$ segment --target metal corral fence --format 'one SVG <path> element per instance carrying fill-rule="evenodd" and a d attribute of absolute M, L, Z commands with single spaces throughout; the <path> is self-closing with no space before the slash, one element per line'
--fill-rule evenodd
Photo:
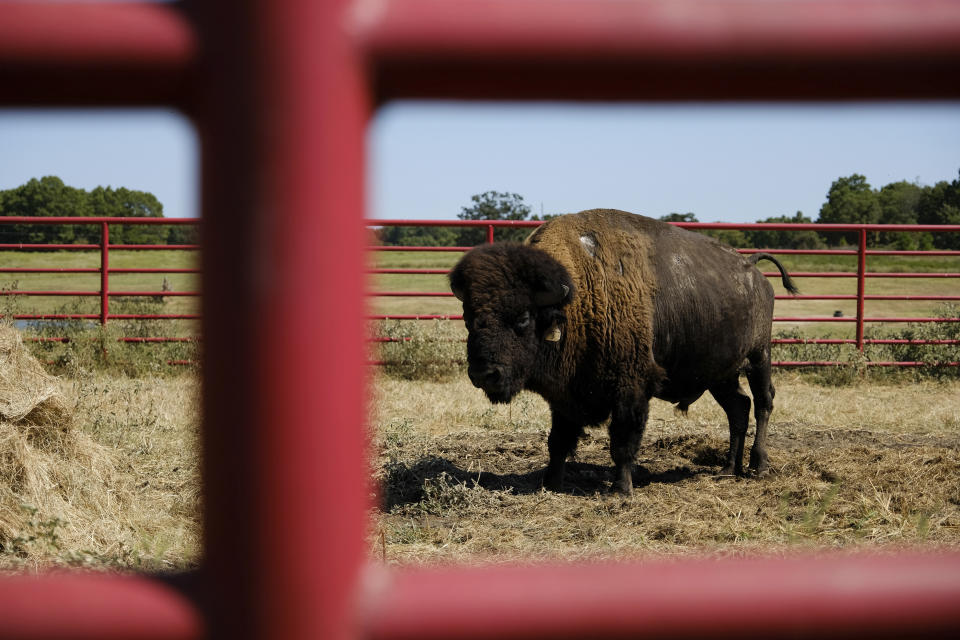
<path fill-rule="evenodd" d="M 183 577 L 72 573 L 0 578 L 0 638 L 147 638 L 426 639 L 532 638 L 956 637 L 960 631 L 960 553 L 945 550 L 849 556 L 827 553 L 789 557 L 678 558 L 641 564 L 394 569 L 371 562 L 369 554 L 368 373 L 364 360 L 363 246 L 364 152 L 371 108 L 395 99 L 720 100 L 931 99 L 960 97 L 960 7 L 951 0 L 800 1 L 612 0 L 398 0 L 376 3 L 341 0 L 210 1 L 193 3 L 0 3 L 0 104 L 16 106 L 168 106 L 188 112 L 200 132 L 204 222 L 204 550 L 202 570 Z"/>
<path fill-rule="evenodd" d="M 199 313 L 110 313 L 110 299 L 122 297 L 158 300 L 168 297 L 198 297 L 200 292 L 166 290 L 146 291 L 110 289 L 110 275 L 131 274 L 199 274 L 199 268 L 168 267 L 132 268 L 111 267 L 111 251 L 181 251 L 192 252 L 200 249 L 198 244 L 110 244 L 110 226 L 199 226 L 199 220 L 186 218 L 84 217 L 25 217 L 8 216 L 0 218 L 0 239 L 6 227 L 14 225 L 28 226 L 35 225 L 59 226 L 90 225 L 99 227 L 100 242 L 96 244 L 0 243 L 0 251 L 63 251 L 96 253 L 99 267 L 27 267 L 6 265 L 7 259 L 0 264 L 0 273 L 12 276 L 29 274 L 66 275 L 99 275 L 100 286 L 98 290 L 55 289 L 39 290 L 12 288 L 0 288 L 0 297 L 42 298 L 47 297 L 98 298 L 99 313 L 11 313 L 15 321 L 41 322 L 74 320 L 98 322 L 104 326 L 111 320 L 199 320 Z M 137 337 L 123 336 L 118 339 L 125 342 L 165 342 L 188 341 L 192 337 Z M 45 337 L 32 340 L 61 341 L 69 338 Z"/>
<path fill-rule="evenodd" d="M 785 255 L 820 255 L 857 257 L 857 271 L 789 271 L 793 278 L 842 278 L 856 280 L 856 292 L 843 294 L 797 295 L 777 295 L 776 300 L 795 301 L 856 301 L 856 316 L 832 315 L 828 316 L 782 315 L 774 317 L 774 323 L 846 323 L 855 325 L 853 338 L 772 338 L 772 344 L 790 344 L 855 345 L 861 353 L 866 345 L 959 345 L 960 339 L 919 339 L 867 338 L 864 331 L 866 324 L 901 323 L 960 323 L 960 317 L 900 316 L 867 315 L 867 303 L 871 301 L 960 302 L 960 270 L 948 272 L 877 272 L 868 270 L 868 256 L 960 257 L 960 250 L 888 250 L 867 248 L 870 233 L 960 233 L 960 225 L 805 224 L 787 223 L 672 223 L 687 229 L 719 230 L 816 231 L 822 233 L 855 233 L 859 239 L 856 249 L 738 249 L 745 254 L 762 252 Z M 949 295 L 909 294 L 866 294 L 867 280 L 880 278 L 910 280 L 923 278 L 948 279 L 957 283 L 956 293 Z M 538 221 L 465 221 L 385 220 L 370 224 L 381 227 L 479 227 L 486 230 L 486 242 L 494 242 L 497 228 L 533 228 L 543 223 Z M 371 314 L 373 320 L 404 320 L 463 319 L 459 314 L 387 314 Z M 466 252 L 470 247 L 401 246 L 375 246 L 375 251 L 440 252 Z M 369 273 L 384 275 L 435 275 L 448 273 L 448 269 L 374 268 Z M 388 297 L 453 297 L 452 292 L 446 291 L 375 291 L 371 296 Z M 924 366 L 958 366 L 958 362 L 868 361 L 867 366 L 919 367 Z M 842 363 L 835 361 L 808 361 L 775 361 L 773 365 L 784 367 L 811 366 L 835 366 Z M 764 272 L 766 277 L 779 278 L 780 272 Z M 401 340 L 397 338 L 377 338 L 382 342 Z"/>

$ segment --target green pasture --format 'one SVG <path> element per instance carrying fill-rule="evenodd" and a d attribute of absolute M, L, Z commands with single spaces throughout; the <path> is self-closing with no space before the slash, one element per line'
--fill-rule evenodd
<path fill-rule="evenodd" d="M 19 314 L 100 313 L 100 296 L 37 296 L 3 295 L 0 299 L 0 309 L 3 315 Z M 44 273 L 0 273 L 0 291 L 100 291 L 100 274 Z M 92 251 L 5 251 L 0 253 L 0 268 L 100 268 L 100 253 Z M 110 268 L 196 268 L 198 264 L 197 251 L 162 250 L 136 251 L 115 250 L 110 253 Z M 184 292 L 199 291 L 199 279 L 197 274 L 159 274 L 110 274 L 109 288 L 111 292 L 137 291 L 162 291 L 165 279 L 170 292 Z M 138 312 L 169 314 L 183 314 L 198 313 L 199 297 L 167 296 L 160 301 L 150 298 L 111 296 L 110 309 L 112 313 Z M 150 306 L 149 311 L 141 309 L 144 305 Z"/>
<path fill-rule="evenodd" d="M 0 290 L 35 291 L 66 290 L 99 291 L 100 274 L 0 273 Z M 99 297 L 15 296 L 0 296 L 0 314 L 99 313 Z M 78 251 L 37 252 L 7 251 L 0 253 L 0 267 L 65 268 L 99 268 L 99 252 Z M 960 295 L 960 280 L 953 278 L 869 278 L 866 283 L 867 295 Z M 390 297 L 370 295 L 369 302 L 370 313 L 385 314 L 455 315 L 461 312 L 459 301 L 452 297 Z M 199 262 L 196 251 L 115 251 L 110 253 L 111 268 L 195 268 Z M 196 274 L 111 274 L 110 291 L 161 291 L 165 279 L 172 292 L 199 291 L 201 278 Z M 868 272 L 893 273 L 960 272 L 960 259 L 953 257 L 869 256 Z M 371 251 L 369 265 L 378 268 L 450 269 L 463 254 L 456 252 L 425 252 Z M 141 313 L 182 314 L 199 312 L 199 297 L 166 296 L 141 298 L 111 297 L 111 313 Z M 370 274 L 368 292 L 449 292 L 446 274 Z M 856 316 L 856 300 L 820 301 L 784 299 L 776 302 L 775 315 L 780 317 L 833 316 L 837 310 L 849 319 Z M 857 256 L 785 255 L 779 257 L 789 272 L 855 272 Z M 867 301 L 867 317 L 920 317 L 942 315 L 944 304 L 934 301 Z M 851 322 L 781 322 L 774 325 L 774 332 L 805 337 L 853 338 L 856 326 Z M 856 278 L 797 278 L 796 282 L 804 295 L 834 294 L 856 295 Z M 186 335 L 195 331 L 195 322 L 155 321 L 154 335 Z M 904 331 L 905 325 L 877 324 L 867 326 L 868 333 L 878 335 Z M 786 295 L 778 278 L 771 278 L 778 295 Z M 762 263 L 764 271 L 775 271 L 773 265 Z"/>
<path fill-rule="evenodd" d="M 112 371 L 128 376 L 180 374 L 184 368 L 177 363 L 198 361 L 197 342 L 172 342 L 160 344 L 122 343 L 117 340 L 122 337 L 190 337 L 199 335 L 198 321 L 173 319 L 137 320 L 114 318 L 103 328 L 97 321 L 71 320 L 32 321 L 21 331 L 29 341 L 31 352 L 54 373 L 72 375 L 93 371 Z M 65 314 L 100 314 L 100 296 L 56 296 L 0 295 L 0 314 L 5 322 L 18 315 Z M 100 291 L 100 273 L 0 273 L 0 294 L 30 291 Z M 0 268 L 100 268 L 99 251 L 2 251 L 0 255 Z M 182 315 L 199 313 L 199 296 L 110 296 L 110 314 Z M 110 274 L 110 292 L 162 292 L 166 281 L 169 293 L 199 291 L 199 274 L 154 274 Z M 110 268 L 163 268 L 184 269 L 195 268 L 199 262 L 197 252 L 172 250 L 127 251 L 117 250 L 110 253 Z M 33 341 L 37 338 L 67 338 L 69 342 Z"/>

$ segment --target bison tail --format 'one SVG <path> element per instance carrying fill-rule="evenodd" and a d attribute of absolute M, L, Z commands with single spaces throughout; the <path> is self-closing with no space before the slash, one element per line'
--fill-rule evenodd
<path fill-rule="evenodd" d="M 767 253 L 762 252 L 751 255 L 748 260 L 755 265 L 761 260 L 766 260 L 774 263 L 780 272 L 783 285 L 788 292 L 794 295 L 798 294 L 799 290 L 794 283 L 783 265 L 773 256 Z"/>

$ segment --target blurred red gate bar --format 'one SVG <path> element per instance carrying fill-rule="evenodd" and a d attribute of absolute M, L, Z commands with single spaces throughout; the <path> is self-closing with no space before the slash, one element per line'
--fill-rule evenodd
<path fill-rule="evenodd" d="M 461 0 L 209 0 L 188 5 L 0 3 L 0 103 L 7 105 L 171 105 L 194 117 L 202 141 L 204 236 L 204 409 L 206 556 L 195 603 L 148 577 L 44 577 L 33 595 L 45 606 L 8 611 L 23 581 L 0 580 L 0 637 L 191 637 L 205 632 L 220 637 L 351 638 L 425 632 L 450 638 L 595 636 L 594 630 L 620 636 L 671 637 L 684 630 L 712 630 L 713 608 L 693 609 L 680 599 L 656 599 L 660 585 L 632 567 L 520 568 L 486 572 L 468 568 L 378 575 L 366 571 L 366 528 L 369 494 L 363 425 L 366 413 L 363 320 L 363 152 L 370 106 L 395 98 L 722 100 L 928 99 L 960 97 L 960 4 L 946 0 L 807 1 L 709 0 Z M 850 594 L 835 608 L 819 600 L 796 600 L 792 618 L 773 629 L 813 637 L 899 634 L 938 637 L 960 633 L 960 554 L 945 551 L 921 558 L 863 557 L 855 570 L 901 579 L 896 597 L 882 596 L 844 570 L 856 562 L 830 556 L 751 563 L 722 583 L 709 577 L 715 560 L 684 559 L 663 576 L 689 583 L 689 602 L 730 601 L 742 581 L 788 603 L 799 562 L 806 577 Z M 760 633 L 753 602 L 736 598 L 742 615 L 723 617 L 727 634 Z M 454 619 L 429 603 L 471 599 L 485 604 L 483 614 Z M 606 582 L 625 597 L 602 609 L 587 589 Z M 633 610 L 646 596 L 661 604 L 656 625 Z M 581 594 L 585 599 L 546 598 L 520 586 Z M 562 630 L 556 620 L 576 621 Z"/>
<path fill-rule="evenodd" d="M 453 3 L 442 0 L 401 0 L 355 4 L 354 23 L 360 44 L 368 54 L 376 99 L 422 98 L 620 100 L 817 100 L 950 98 L 960 96 L 956 75 L 960 6 L 949 0 L 782 0 L 774 2 L 759 0 L 568 0 L 556 3 L 550 0 L 475 0 Z"/>
<path fill-rule="evenodd" d="M 379 577 L 387 586 L 369 606 L 368 637 L 380 640 L 506 639 L 529 640 L 537 638 L 652 638 L 902 637 L 916 634 L 945 637 L 958 627 L 955 609 L 960 576 L 940 564 L 938 555 L 890 555 L 882 561 L 869 556 L 815 556 L 799 553 L 791 557 L 729 557 L 706 562 L 675 559 L 631 563 L 528 567 L 488 567 L 467 572 L 453 569 L 416 570 Z"/>

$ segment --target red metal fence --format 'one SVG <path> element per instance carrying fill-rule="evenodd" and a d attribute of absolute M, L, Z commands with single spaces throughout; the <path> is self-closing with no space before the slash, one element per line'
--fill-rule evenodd
<path fill-rule="evenodd" d="M 856 301 L 856 316 L 833 315 L 825 316 L 797 315 L 774 316 L 774 323 L 854 323 L 854 336 L 849 338 L 773 338 L 773 344 L 854 345 L 863 353 L 865 345 L 959 345 L 960 339 L 906 339 L 865 337 L 866 324 L 941 323 L 960 323 L 960 317 L 904 316 L 867 315 L 868 301 L 960 302 L 960 295 L 902 294 L 867 294 L 867 280 L 872 279 L 901 279 L 907 282 L 922 278 L 947 279 L 958 284 L 952 290 L 960 293 L 960 271 L 882 272 L 868 271 L 868 256 L 960 257 L 960 250 L 896 250 L 868 248 L 868 234 L 883 232 L 960 234 L 960 225 L 801 224 L 789 223 L 673 223 L 688 229 L 720 230 L 815 231 L 823 233 L 855 233 L 859 241 L 855 249 L 740 249 L 741 253 L 765 252 L 782 255 L 821 255 L 848 256 L 856 258 L 856 270 L 847 272 L 827 271 L 791 271 L 791 276 L 797 278 L 843 278 L 856 280 L 856 291 L 846 294 L 792 295 L 777 295 L 775 299 L 786 301 Z M 485 229 L 487 242 L 494 242 L 496 228 L 534 228 L 543 223 L 535 221 L 465 221 L 383 220 L 370 225 L 382 227 L 477 227 Z M 463 319 L 460 314 L 405 314 L 388 313 L 369 315 L 373 320 L 402 320 Z M 372 268 L 369 273 L 381 275 L 438 275 L 447 273 L 448 269 Z M 454 297 L 448 289 L 441 291 L 377 291 L 369 294 L 376 297 Z M 865 362 L 866 366 L 891 366 L 910 367 L 933 366 L 959 366 L 955 360 L 934 362 L 873 360 Z M 439 251 L 466 252 L 469 247 L 396 246 L 375 246 L 376 251 L 434 252 Z M 835 366 L 843 363 L 836 361 L 774 361 L 775 366 L 789 367 L 804 366 Z M 778 279 L 780 272 L 765 272 L 766 277 Z M 392 341 L 385 337 L 379 341 Z"/>
<path fill-rule="evenodd" d="M 391 0 L 210 0 L 180 5 L 0 2 L 0 105 L 165 105 L 182 109 L 195 119 L 201 138 L 204 229 L 203 261 L 205 557 L 203 571 L 184 578 L 64 574 L 0 579 L 0 637 L 25 638 L 360 638 L 735 637 L 750 635 L 825 637 L 952 637 L 960 634 L 960 555 L 946 550 L 890 556 L 771 558 L 762 561 L 691 559 L 645 565 L 398 570 L 368 566 L 366 535 L 370 493 L 363 422 L 368 411 L 363 320 L 365 130 L 373 107 L 395 98 L 447 98 L 604 100 L 895 99 L 960 98 L 960 4 L 949 0 L 714 0 L 461 0 Z"/>
<path fill-rule="evenodd" d="M 869 323 L 940 323 L 959 322 L 960 318 L 919 316 L 885 317 L 866 315 L 866 302 L 871 301 L 960 301 L 960 295 L 866 295 L 866 280 L 872 278 L 948 278 L 960 281 L 959 272 L 867 272 L 867 256 L 895 256 L 960 257 L 960 251 L 915 251 L 867 249 L 868 233 L 960 233 L 960 226 L 906 225 L 863 225 L 688 223 L 673 223 L 689 229 L 855 232 L 860 240 L 856 249 L 806 250 L 763 248 L 764 252 L 787 255 L 832 255 L 857 257 L 857 270 L 853 272 L 792 272 L 797 278 L 856 278 L 856 293 L 835 295 L 777 295 L 777 300 L 856 300 L 856 316 L 777 316 L 773 321 L 784 323 L 838 322 L 855 323 L 855 338 L 774 338 L 773 344 L 855 344 L 861 352 L 869 344 L 956 345 L 959 340 L 864 338 L 864 326 Z M 119 250 L 136 251 L 164 250 L 177 251 L 196 251 L 200 245 L 186 244 L 110 244 L 109 225 L 185 225 L 199 227 L 199 220 L 164 218 L 0 217 L 0 234 L 7 225 L 95 225 L 100 229 L 101 243 L 91 244 L 0 243 L 0 250 L 33 251 L 96 251 L 99 255 L 100 268 L 34 267 L 0 266 L 0 274 L 100 274 L 100 289 L 96 291 L 68 289 L 37 290 L 21 289 L 0 289 L 0 297 L 99 297 L 100 314 L 64 313 L 18 313 L 12 316 L 17 320 L 96 320 L 105 325 L 109 319 L 146 320 L 198 320 L 198 313 L 110 313 L 110 297 L 164 298 L 200 296 L 198 291 L 155 291 L 111 290 L 110 274 L 199 274 L 199 268 L 156 267 L 146 268 L 119 268 L 110 266 L 110 252 Z M 495 228 L 534 228 L 542 223 L 533 221 L 459 221 L 391 220 L 369 223 L 374 227 L 477 227 L 485 230 L 487 243 L 495 241 Z M 447 269 L 373 268 L 368 273 L 384 275 L 446 275 Z M 373 246 L 374 251 L 465 252 L 470 247 L 396 246 Z M 368 295 L 383 297 L 454 297 L 448 289 L 440 291 L 377 291 Z M 463 319 L 459 314 L 403 314 L 373 314 L 370 319 Z M 126 342 L 183 341 L 189 337 L 121 337 Z M 778 361 L 777 366 L 825 366 L 839 363 L 819 361 Z M 871 366 L 924 366 L 930 362 L 867 362 Z M 957 366 L 957 362 L 937 362 L 941 366 Z M 741 249 L 742 253 L 754 253 L 762 249 Z M 765 276 L 779 278 L 779 272 L 767 272 Z"/>
<path fill-rule="evenodd" d="M 44 321 L 49 320 L 95 320 L 104 326 L 111 319 L 140 320 L 195 320 L 201 317 L 196 313 L 166 314 L 156 313 L 110 313 L 110 297 L 128 297 L 160 299 L 166 297 L 196 297 L 200 295 L 198 291 L 156 291 L 110 290 L 110 276 L 124 274 L 199 274 L 199 268 L 152 267 L 148 268 L 119 268 L 110 266 L 110 251 L 136 251 L 166 250 L 175 251 L 194 251 L 200 249 L 198 244 L 110 244 L 109 229 L 111 225 L 138 226 L 199 226 L 199 220 L 180 218 L 67 217 L 32 217 L 0 216 L 0 235 L 5 227 L 15 225 L 95 225 L 100 229 L 100 244 L 0 243 L 0 250 L 15 251 L 50 251 L 95 252 L 99 255 L 99 268 L 41 267 L 22 267 L 0 264 L 0 274 L 99 274 L 101 287 L 96 291 L 64 289 L 38 290 L 8 288 L 0 290 L 0 297 L 97 297 L 99 301 L 99 313 L 16 313 L 12 315 L 14 320 Z M 121 337 L 124 342 L 140 342 L 148 339 L 136 337 Z M 185 338 L 157 337 L 151 341 L 177 341 Z"/>

